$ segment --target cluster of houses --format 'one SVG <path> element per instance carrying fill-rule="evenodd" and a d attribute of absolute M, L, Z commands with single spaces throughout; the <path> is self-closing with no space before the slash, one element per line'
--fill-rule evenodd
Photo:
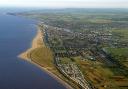
<path fill-rule="evenodd" d="M 66 36 L 65 38 L 67 39 L 69 38 L 68 35 L 72 34 L 71 33 L 70 31 L 62 29 L 60 29 L 58 28 L 45 25 L 44 30 L 45 37 L 44 38 L 45 42 L 47 42 L 47 46 L 49 46 L 52 50 L 54 53 L 54 59 L 57 69 L 59 69 L 59 72 L 60 70 L 62 74 L 67 77 L 71 80 L 77 84 L 78 84 L 78 86 L 84 89 L 91 89 L 91 88 L 88 82 L 86 81 L 88 80 L 85 80 L 84 76 L 78 67 L 76 63 L 71 60 L 71 58 L 70 57 L 74 56 L 78 56 L 80 55 L 80 51 L 79 53 L 78 48 L 73 47 L 75 48 L 73 48 L 69 46 L 70 47 L 65 47 L 63 44 L 63 39 L 61 39 L 62 36 Z M 67 61 L 67 59 L 68 59 L 72 61 L 69 61 L 66 63 L 60 62 L 63 61 Z M 60 42 L 57 44 L 55 43 Z M 62 30 L 62 32 L 60 31 Z"/>
<path fill-rule="evenodd" d="M 63 59 L 66 57 L 70 59 L 73 57 L 77 57 L 80 56 L 82 61 L 83 60 L 100 61 L 105 62 L 109 64 L 112 64 L 111 60 L 108 59 L 105 54 L 101 51 L 104 46 L 111 47 L 117 47 L 120 43 L 122 43 L 117 40 L 113 39 L 113 35 L 111 31 L 105 30 L 85 30 L 84 32 L 78 31 L 74 31 L 67 29 L 55 27 L 47 25 L 41 24 L 42 27 L 43 25 L 44 31 L 44 39 L 47 45 L 48 46 L 49 46 L 54 53 L 55 63 L 57 67 L 61 72 L 72 80 L 79 84 L 84 88 L 87 89 L 91 89 L 89 86 L 88 82 L 84 79 L 83 75 L 77 66 L 72 60 L 68 63 L 67 64 L 59 62 L 67 59 Z M 125 42 L 122 46 L 126 46 Z"/>

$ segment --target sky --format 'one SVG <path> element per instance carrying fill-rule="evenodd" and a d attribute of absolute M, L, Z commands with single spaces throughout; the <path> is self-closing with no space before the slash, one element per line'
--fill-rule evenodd
<path fill-rule="evenodd" d="M 38 7 L 53 8 L 128 8 L 128 0 L 0 0 L 0 6 L 16 7 Z"/>

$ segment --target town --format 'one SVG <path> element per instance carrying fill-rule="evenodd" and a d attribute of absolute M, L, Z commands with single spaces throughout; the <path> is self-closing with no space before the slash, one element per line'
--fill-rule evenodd
<path fill-rule="evenodd" d="M 80 56 L 81 59 L 79 60 L 82 60 L 87 61 L 85 60 L 98 61 L 104 63 L 112 67 L 117 65 L 119 66 L 118 62 L 114 60 L 108 56 L 104 48 L 105 47 L 120 47 L 117 45 L 122 44 L 121 47 L 126 46 L 128 47 L 127 43 L 122 43 L 114 39 L 113 40 L 113 35 L 111 31 L 105 30 L 87 30 L 84 32 L 83 33 L 79 32 L 74 32 L 68 29 L 60 28 L 47 25 L 43 24 L 38 25 L 43 28 L 43 31 L 45 35 L 44 40 L 44 41 L 49 48 L 54 52 L 54 61 L 59 71 L 61 71 L 62 74 L 73 81 L 75 81 L 79 86 L 80 87 L 86 89 L 92 89 L 94 88 L 86 79 L 79 68 L 75 61 L 74 57 L 76 57 Z"/>

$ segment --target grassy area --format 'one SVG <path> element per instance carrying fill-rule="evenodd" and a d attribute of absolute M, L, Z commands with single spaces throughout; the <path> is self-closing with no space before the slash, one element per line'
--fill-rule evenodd
<path fill-rule="evenodd" d="M 112 57 L 113 57 L 121 63 L 125 65 L 127 68 L 128 66 L 128 48 L 106 48 L 108 53 L 110 53 Z"/>
<path fill-rule="evenodd" d="M 72 62 L 70 58 L 65 57 L 60 59 L 62 60 L 60 62 L 63 64 L 67 64 L 71 62 Z"/>
<path fill-rule="evenodd" d="M 30 57 L 31 57 L 33 61 L 38 63 L 42 65 L 40 66 L 49 67 L 53 67 L 54 66 L 53 63 L 53 57 L 52 53 L 49 48 L 43 47 L 39 48 L 38 48 L 34 50 L 30 53 Z"/>
<path fill-rule="evenodd" d="M 87 60 L 85 61 L 80 59 L 80 57 L 74 57 L 75 61 L 78 65 L 80 69 L 83 73 L 85 76 L 85 78 L 89 80 L 89 82 L 97 88 L 100 89 L 121 89 L 121 84 L 122 86 L 126 86 L 128 85 L 128 79 L 120 74 L 115 74 L 113 70 L 105 65 L 106 64 L 103 64 L 97 61 L 93 61 Z M 127 87 L 126 88 L 124 87 L 122 88 L 127 89 Z"/>
<path fill-rule="evenodd" d="M 128 48 L 124 47 L 126 48 L 112 48 L 106 47 L 108 48 L 105 48 L 109 54 L 111 54 L 112 57 L 117 60 L 121 63 L 125 65 L 127 68 L 128 66 Z M 121 44 L 126 43 L 127 45 L 128 41 L 128 29 L 113 29 L 112 32 L 114 36 L 113 38 L 117 38 L 121 43 Z"/>
<path fill-rule="evenodd" d="M 112 32 L 119 34 L 126 38 L 128 38 L 128 29 L 115 29 L 117 30 L 112 30 Z"/>
<path fill-rule="evenodd" d="M 105 23 L 111 23 L 112 21 L 111 20 L 101 19 L 90 19 L 89 21 L 93 23 L 102 23 L 100 24 Z"/>
<path fill-rule="evenodd" d="M 128 42 L 128 29 L 115 29 L 113 30 L 112 31 L 115 36 L 121 37 L 118 39 L 125 42 Z"/>
<path fill-rule="evenodd" d="M 128 57 L 128 48 L 107 48 L 108 52 L 113 54 L 114 55 L 120 55 Z"/>
<path fill-rule="evenodd" d="M 52 51 L 48 48 L 46 47 L 39 47 L 41 48 L 34 49 L 34 50 L 30 52 L 31 53 L 27 55 L 32 59 L 32 61 L 38 64 L 44 68 L 48 70 L 57 76 L 61 79 L 65 81 L 70 85 L 73 87 L 75 88 L 73 89 L 78 89 L 80 88 L 76 85 L 72 83 L 74 82 L 70 81 L 68 80 L 70 79 L 68 79 L 61 74 L 55 66 L 54 64 L 54 60 Z"/>

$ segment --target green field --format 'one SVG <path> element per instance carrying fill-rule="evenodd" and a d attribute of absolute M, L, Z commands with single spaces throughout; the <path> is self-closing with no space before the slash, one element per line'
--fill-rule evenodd
<path fill-rule="evenodd" d="M 116 30 L 112 30 L 112 31 L 114 35 L 115 36 L 119 38 L 119 40 L 126 42 L 128 42 L 128 29 L 114 29 Z"/>
<path fill-rule="evenodd" d="M 64 57 L 65 58 L 60 58 L 61 61 L 59 62 L 62 64 L 67 64 L 71 62 L 72 62 L 70 58 Z"/>
<path fill-rule="evenodd" d="M 121 63 L 125 65 L 127 68 L 128 66 L 128 48 L 106 48 L 108 53 L 112 55 L 111 56 Z"/>
<path fill-rule="evenodd" d="M 51 50 L 50 49 L 45 47 L 41 47 L 41 48 L 34 49 L 32 52 L 31 50 L 30 57 L 32 60 L 32 61 L 36 62 L 36 63 L 41 65 L 42 66 L 46 68 L 48 67 L 49 68 L 54 68 L 53 60 L 53 56 Z"/>
<path fill-rule="evenodd" d="M 125 77 L 121 74 L 123 73 L 119 73 L 118 68 L 113 68 L 113 69 L 104 64 L 97 61 L 85 60 L 81 60 L 81 58 L 79 57 L 74 57 L 75 62 L 76 62 L 80 69 L 83 73 L 84 74 L 86 79 L 88 79 L 89 82 L 95 86 L 95 88 L 100 89 L 126 89 L 128 88 L 124 86 L 128 86 L 128 78 Z"/>
<path fill-rule="evenodd" d="M 124 56 L 128 57 L 128 48 L 107 48 L 108 52 L 111 53 L 116 56 Z"/>

